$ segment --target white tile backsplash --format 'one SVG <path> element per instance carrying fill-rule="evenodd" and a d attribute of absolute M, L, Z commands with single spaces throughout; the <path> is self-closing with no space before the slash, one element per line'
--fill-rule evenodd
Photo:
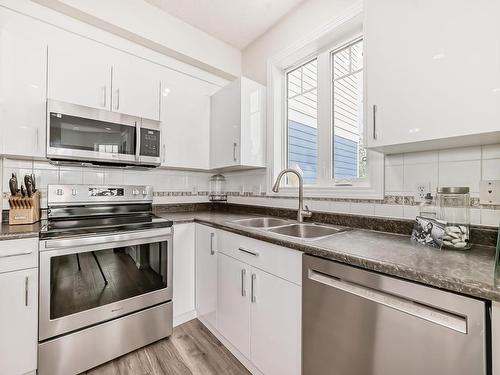
<path fill-rule="evenodd" d="M 462 186 L 469 187 L 471 192 L 478 193 L 479 191 L 479 182 L 481 178 L 481 160 L 474 160 L 470 161 L 441 162 L 439 162 L 439 186 Z"/>
<path fill-rule="evenodd" d="M 425 183 L 430 185 L 432 191 L 436 191 L 438 184 L 438 166 L 437 162 L 431 163 L 426 163 L 414 164 L 406 165 L 406 158 L 405 161 L 403 178 L 404 184 L 403 189 L 406 195 L 414 195 L 416 188 L 417 184 Z"/>
<path fill-rule="evenodd" d="M 475 146 L 473 147 L 468 147 L 449 149 L 439 151 L 439 162 L 456 161 L 477 160 L 481 160 L 481 146 Z"/>
<path fill-rule="evenodd" d="M 403 159 L 405 167 L 407 165 L 427 163 L 437 163 L 438 159 L 438 151 L 426 151 L 424 152 L 417 152 L 404 154 Z"/>

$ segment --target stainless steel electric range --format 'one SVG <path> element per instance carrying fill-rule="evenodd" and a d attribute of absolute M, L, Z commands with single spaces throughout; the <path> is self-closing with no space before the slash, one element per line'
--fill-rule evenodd
<path fill-rule="evenodd" d="M 170 335 L 172 331 L 172 222 L 155 216 L 152 212 L 153 189 L 147 186 L 48 185 L 48 199 L 47 224 L 43 226 L 40 235 L 39 346 L 38 375 L 64 375 L 80 373 L 119 356 Z"/>

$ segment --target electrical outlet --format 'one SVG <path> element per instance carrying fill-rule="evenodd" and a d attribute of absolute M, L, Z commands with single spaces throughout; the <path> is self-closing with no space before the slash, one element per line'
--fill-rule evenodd
<path fill-rule="evenodd" d="M 423 182 L 421 183 L 417 183 L 415 187 L 415 189 L 414 198 L 415 202 L 424 202 L 427 194 L 430 193 L 430 183 L 428 182 Z"/>
<path fill-rule="evenodd" d="M 500 180 L 484 180 L 480 182 L 480 193 L 479 191 L 480 204 L 491 204 L 496 205 L 500 204 Z"/>

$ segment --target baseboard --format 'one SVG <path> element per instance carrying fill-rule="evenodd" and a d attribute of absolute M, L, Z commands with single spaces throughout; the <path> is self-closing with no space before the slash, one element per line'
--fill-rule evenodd
<path fill-rule="evenodd" d="M 209 323 L 202 318 L 203 317 L 198 317 L 198 319 L 217 339 L 232 353 L 251 374 L 256 375 L 265 375 L 259 370 L 235 347 L 214 327 Z"/>
<path fill-rule="evenodd" d="M 197 317 L 197 313 L 196 310 L 192 310 L 176 316 L 174 316 L 173 321 L 173 327 L 175 327 L 182 324 L 187 322 Z"/>

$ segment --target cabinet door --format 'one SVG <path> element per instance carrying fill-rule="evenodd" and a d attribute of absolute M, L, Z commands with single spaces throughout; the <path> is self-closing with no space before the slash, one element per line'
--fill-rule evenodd
<path fill-rule="evenodd" d="M 500 117 L 500 24 L 497 19 L 500 12 L 500 2 L 496 0 L 487 0 L 479 2 L 458 2 L 453 0 L 427 1 L 401 0 L 365 1 L 365 41 L 367 100 L 366 113 L 369 147 L 383 147 L 430 140 L 440 140 L 433 146 L 444 147 L 454 146 L 452 137 L 464 136 L 499 131 Z M 429 148 L 432 144 L 421 146 Z"/>
<path fill-rule="evenodd" d="M 218 285 L 217 308 L 217 330 L 246 357 L 250 359 L 250 297 L 250 266 L 219 252 L 218 259 Z"/>
<path fill-rule="evenodd" d="M 209 160 L 210 156 L 210 96 L 219 89 L 216 85 L 164 68 L 162 72 L 161 98 L 162 146 L 161 152 L 162 166 L 183 168 L 206 169 L 210 168 Z"/>
<path fill-rule="evenodd" d="M 251 277 L 252 290 L 250 312 L 251 318 L 251 362 L 265 374 L 284 375 L 301 374 L 301 288 L 297 285 L 260 270 L 252 268 Z"/>
<path fill-rule="evenodd" d="M 264 86 L 247 78 L 241 77 L 241 136 L 239 148 L 240 160 L 240 164 L 245 166 L 260 167 L 265 167 L 265 158 L 266 104 L 266 92 Z"/>
<path fill-rule="evenodd" d="M 184 322 L 182 317 L 186 314 L 192 313 L 195 308 L 195 288 L 194 284 L 195 276 L 195 223 L 174 225 L 173 276 L 173 308 L 174 324 L 179 324 Z"/>
<path fill-rule="evenodd" d="M 241 126 L 241 80 L 236 80 L 223 88 L 213 95 L 211 99 L 211 112 L 210 162 L 212 168 L 222 168 L 234 166 L 240 164 L 241 144 L 240 130 Z"/>
<path fill-rule="evenodd" d="M 37 366 L 38 307 L 37 269 L 26 270 L 4 273 L 0 274 L 0 299 L 2 303 L 0 310 L 0 330 L 1 334 L 0 345 L 0 374 L 21 375 L 36 370 Z"/>
<path fill-rule="evenodd" d="M 196 308 L 198 316 L 204 323 L 208 323 L 214 327 L 216 326 L 217 290 L 217 241 L 215 229 L 207 226 L 197 224 L 195 229 L 196 265 Z"/>
<path fill-rule="evenodd" d="M 25 36 L 5 30 L 0 30 L 0 94 L 1 98 L 0 111 L 1 122 L 0 127 L 0 134 L 2 141 L 0 147 L 0 153 L 3 144 L 3 153 L 8 155 L 38 157 L 45 157 L 46 100 L 47 50 L 46 44 L 32 36 Z"/>
<path fill-rule="evenodd" d="M 130 115 L 156 120 L 160 120 L 160 80 L 159 69 L 157 65 L 134 56 L 123 53 L 117 53 L 113 55 L 113 81 L 112 110 L 118 112 Z"/>
<path fill-rule="evenodd" d="M 110 51 L 105 47 L 93 42 L 77 39 L 73 43 L 55 44 L 50 44 L 49 49 L 48 88 L 48 98 L 89 107 L 110 110 L 111 106 L 111 70 Z"/>

